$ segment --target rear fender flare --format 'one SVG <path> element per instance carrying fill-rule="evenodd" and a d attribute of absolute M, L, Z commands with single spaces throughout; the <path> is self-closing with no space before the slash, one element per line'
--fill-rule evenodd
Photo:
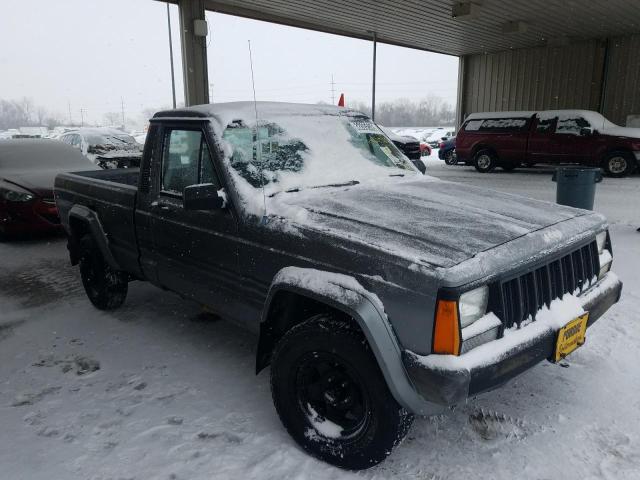
<path fill-rule="evenodd" d="M 71 241 L 76 245 L 79 245 L 80 235 L 78 232 L 74 232 L 73 225 L 74 221 L 78 221 L 85 225 L 89 233 L 92 237 L 108 265 L 115 270 L 121 270 L 110 249 L 108 237 L 105 233 L 100 221 L 97 213 L 85 206 L 79 205 L 74 205 L 69 212 L 69 225 Z M 72 250 L 72 263 L 74 254 Z"/>
<path fill-rule="evenodd" d="M 318 301 L 346 314 L 355 321 L 364 334 L 375 357 L 379 367 L 392 394 L 398 403 L 411 412 L 420 415 L 432 415 L 442 411 L 443 407 L 425 400 L 416 390 L 408 376 L 402 360 L 402 350 L 388 320 L 382 304 L 376 295 L 364 289 L 353 277 L 305 268 L 287 267 L 278 272 L 271 285 L 263 311 L 261 321 L 258 354 L 274 347 L 269 339 L 271 302 L 278 292 L 286 291 Z"/>

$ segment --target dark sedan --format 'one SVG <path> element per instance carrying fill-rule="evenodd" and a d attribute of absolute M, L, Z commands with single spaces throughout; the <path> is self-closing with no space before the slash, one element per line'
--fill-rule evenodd
<path fill-rule="evenodd" d="M 54 178 L 58 173 L 83 170 L 95 170 L 95 166 L 77 150 L 60 142 L 38 139 L 18 139 L 0 142 L 0 237 L 60 230 L 60 222 L 53 194 Z"/>
<path fill-rule="evenodd" d="M 455 165 L 457 162 L 457 158 L 455 150 L 456 144 L 456 137 L 453 137 L 447 140 L 443 140 L 439 145 L 438 157 L 442 160 L 444 160 L 447 165 Z"/>

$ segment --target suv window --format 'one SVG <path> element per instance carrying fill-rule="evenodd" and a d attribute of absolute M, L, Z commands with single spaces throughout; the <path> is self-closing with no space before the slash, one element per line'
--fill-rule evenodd
<path fill-rule="evenodd" d="M 217 184 L 208 147 L 204 135 L 201 130 L 170 129 L 165 131 L 163 145 L 161 190 L 175 195 L 182 195 L 185 187 L 192 185 L 204 183 L 212 183 Z"/>
<path fill-rule="evenodd" d="M 557 117 L 553 117 L 549 118 L 539 118 L 538 123 L 536 127 L 536 133 L 550 133 L 553 131 L 553 127 Z"/>
<path fill-rule="evenodd" d="M 472 131 L 489 132 L 502 133 L 522 131 L 528 127 L 529 118 L 496 118 L 494 119 L 487 119 L 471 120 L 466 123 L 464 130 L 467 131 Z"/>
<path fill-rule="evenodd" d="M 557 126 L 556 133 L 561 134 L 580 135 L 581 128 L 591 128 L 590 123 L 583 117 L 576 115 L 568 115 L 559 117 Z"/>

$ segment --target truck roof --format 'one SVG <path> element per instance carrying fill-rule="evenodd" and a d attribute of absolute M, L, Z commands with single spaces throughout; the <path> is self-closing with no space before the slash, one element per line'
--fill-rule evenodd
<path fill-rule="evenodd" d="M 311 104 L 280 102 L 264 102 L 240 101 L 238 102 L 229 102 L 199 105 L 157 112 L 152 118 L 227 118 L 236 116 L 239 118 L 255 118 L 256 114 L 255 110 L 257 106 L 258 118 L 264 117 L 267 118 L 277 116 L 290 115 L 311 114 L 315 115 L 322 114 L 330 114 L 355 112 L 348 108 L 324 104 Z"/>

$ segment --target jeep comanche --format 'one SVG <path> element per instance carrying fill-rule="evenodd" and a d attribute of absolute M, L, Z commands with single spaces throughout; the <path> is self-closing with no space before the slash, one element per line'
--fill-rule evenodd
<path fill-rule="evenodd" d="M 585 331 L 620 297 L 621 283 L 611 270 L 612 250 L 605 219 L 597 213 L 448 182 L 422 175 L 368 117 L 355 111 L 331 106 L 241 102 L 199 106 L 160 112 L 151 119 L 140 171 L 121 169 L 60 174 L 55 181 L 55 194 L 60 216 L 67 233 L 71 262 L 78 265 L 88 298 L 99 309 L 115 309 L 124 302 L 130 280 L 145 280 L 186 297 L 258 333 L 257 372 L 271 365 L 271 387 L 276 410 L 289 433 L 308 452 L 332 464 L 349 469 L 365 469 L 383 460 L 405 436 L 415 415 L 430 415 L 502 384 L 545 359 L 559 361 L 586 341 Z"/>

